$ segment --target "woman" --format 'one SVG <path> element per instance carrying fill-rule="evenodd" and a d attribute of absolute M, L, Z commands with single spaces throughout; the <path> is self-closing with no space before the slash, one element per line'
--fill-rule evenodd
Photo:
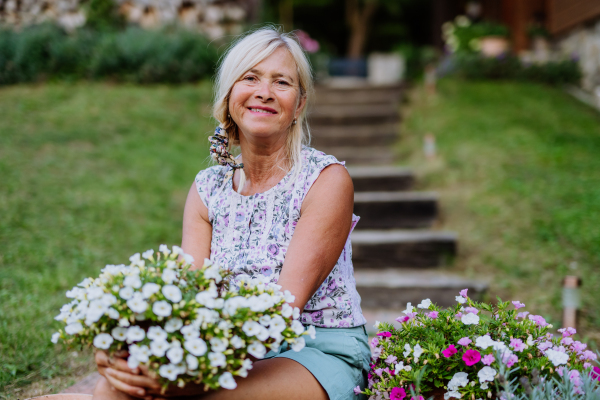
<path fill-rule="evenodd" d="M 353 184 L 345 167 L 333 157 L 302 145 L 307 136 L 306 105 L 312 98 L 312 84 L 309 64 L 299 45 L 288 36 L 271 29 L 261 29 L 241 39 L 229 50 L 220 67 L 216 84 L 216 99 L 213 113 L 223 130 L 213 138 L 212 155 L 221 165 L 201 171 L 189 191 L 184 213 L 182 248 L 197 260 L 208 258 L 241 274 L 267 276 L 295 295 L 293 305 L 302 308 L 301 323 L 317 327 L 316 339 L 307 339 L 306 347 L 299 352 L 282 350 L 256 362 L 247 378 L 237 378 L 237 389 L 205 393 L 192 385 L 168 393 L 165 397 L 191 395 L 205 399 L 354 399 L 355 386 L 365 387 L 370 355 L 362 313 L 353 275 L 349 235 L 358 219 L 353 213 Z M 141 371 L 128 369 L 124 360 L 109 363 L 105 353 L 98 353 L 96 359 L 103 378 L 96 388 L 95 398 L 159 398 L 157 383 Z M 225 138 L 241 148 L 241 156 L 235 159 L 227 153 Z"/>

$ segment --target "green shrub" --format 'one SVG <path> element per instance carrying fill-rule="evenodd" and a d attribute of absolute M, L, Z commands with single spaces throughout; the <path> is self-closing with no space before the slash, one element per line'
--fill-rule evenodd
<path fill-rule="evenodd" d="M 0 30 L 0 85 L 30 82 L 46 79 L 108 79 L 141 83 L 179 83 L 196 81 L 212 74 L 219 55 L 217 49 L 202 35 L 192 32 L 173 28 L 154 31 L 131 28 L 122 31 L 82 29 L 73 34 L 68 34 L 55 25 L 45 24 L 26 28 L 19 32 L 8 30 Z"/>
<path fill-rule="evenodd" d="M 541 64 L 527 64 L 523 63 L 515 56 L 509 55 L 492 58 L 474 54 L 461 54 L 455 56 L 455 72 L 467 79 L 479 80 L 490 79 L 495 80 L 499 79 L 512 80 L 530 81 L 554 85 L 567 84 L 578 84 L 581 78 L 581 72 L 578 62 L 571 60 L 554 61 Z"/>

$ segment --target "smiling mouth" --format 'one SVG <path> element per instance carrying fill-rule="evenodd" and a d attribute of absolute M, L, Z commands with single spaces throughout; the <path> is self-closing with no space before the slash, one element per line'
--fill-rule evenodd
<path fill-rule="evenodd" d="M 276 114 L 276 112 L 272 111 L 265 110 L 263 109 L 253 108 L 249 108 L 250 111 L 255 112 L 267 114 Z"/>

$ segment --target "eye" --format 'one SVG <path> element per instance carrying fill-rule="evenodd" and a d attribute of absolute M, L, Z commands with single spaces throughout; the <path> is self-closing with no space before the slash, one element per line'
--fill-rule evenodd
<path fill-rule="evenodd" d="M 256 81 L 256 77 L 252 76 L 245 76 L 242 80 L 250 82 L 254 82 Z"/>
<path fill-rule="evenodd" d="M 279 85 L 283 85 L 288 86 L 291 85 L 286 81 L 282 80 L 279 80 L 275 82 Z"/>

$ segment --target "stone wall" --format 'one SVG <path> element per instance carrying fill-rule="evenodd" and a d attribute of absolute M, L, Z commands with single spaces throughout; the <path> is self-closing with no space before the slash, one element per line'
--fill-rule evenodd
<path fill-rule="evenodd" d="M 579 59 L 580 65 L 583 72 L 582 87 L 588 91 L 596 91 L 600 86 L 600 20 L 598 20 L 589 25 L 576 28 L 561 37 L 557 41 L 557 47 L 564 57 L 575 57 Z"/>
<path fill-rule="evenodd" d="M 213 39 L 227 35 L 235 35 L 241 33 L 243 25 L 247 18 L 249 2 L 230 0 L 115 0 L 121 12 L 130 23 L 137 24 L 145 28 L 153 28 L 168 24 L 176 23 L 204 33 Z M 84 0 L 0 0 L 0 24 L 18 27 L 48 21 L 55 21 L 68 30 L 73 30 L 85 24 Z"/>

